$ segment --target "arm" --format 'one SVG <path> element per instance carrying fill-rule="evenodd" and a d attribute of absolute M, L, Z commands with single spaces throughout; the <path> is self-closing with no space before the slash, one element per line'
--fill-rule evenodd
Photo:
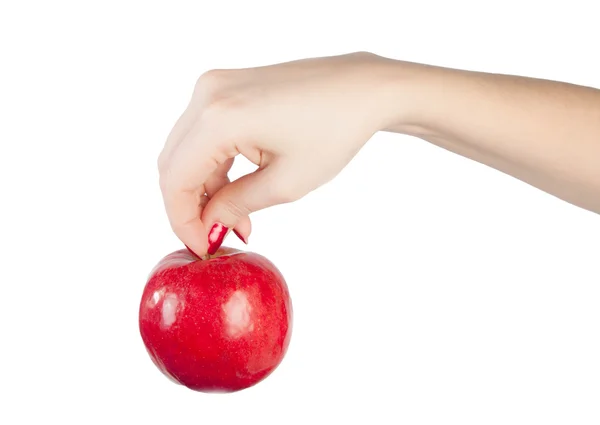
<path fill-rule="evenodd" d="M 268 207 L 297 200 L 335 177 L 374 134 L 382 130 L 413 135 L 504 172 L 578 206 L 600 213 L 600 91 L 568 84 L 528 78 L 463 71 L 397 61 L 366 53 L 309 59 L 248 69 L 215 70 L 200 76 L 189 105 L 171 132 L 159 157 L 160 184 L 171 226 L 180 239 L 198 255 L 216 250 L 229 230 L 233 230 L 246 242 L 251 232 L 250 214 Z M 237 155 L 243 155 L 256 165 L 257 169 L 233 182 L 229 182 L 228 173 Z"/>
<path fill-rule="evenodd" d="M 390 82 L 405 95 L 408 89 L 414 106 L 410 116 L 390 123 L 385 130 L 404 133 L 419 137 L 448 150 L 495 168 L 575 205 L 600 213 L 600 90 L 558 82 L 514 76 L 472 72 L 389 61 L 390 67 L 401 67 L 406 74 L 407 66 L 414 70 L 414 77 L 397 82 L 391 77 Z M 411 89 L 402 86 L 411 81 Z"/>

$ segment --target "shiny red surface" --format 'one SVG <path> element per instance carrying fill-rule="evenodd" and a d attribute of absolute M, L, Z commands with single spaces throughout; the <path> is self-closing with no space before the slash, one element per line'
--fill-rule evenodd
<path fill-rule="evenodd" d="M 214 392 L 237 391 L 254 385 L 269 375 L 282 361 L 290 342 L 292 323 L 292 307 L 287 286 L 283 276 L 269 260 L 255 253 L 245 252 L 223 247 L 210 259 L 202 261 L 185 249 L 174 252 L 162 259 L 153 270 L 144 289 L 139 310 L 139 327 L 142 339 L 152 360 L 163 373 L 175 381 L 197 391 Z"/>

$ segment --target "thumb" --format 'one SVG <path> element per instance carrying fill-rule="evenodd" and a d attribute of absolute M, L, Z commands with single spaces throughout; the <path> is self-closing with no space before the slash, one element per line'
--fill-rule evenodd
<path fill-rule="evenodd" d="M 236 226 L 238 222 L 252 213 L 268 207 L 289 201 L 290 197 L 285 194 L 286 188 L 278 168 L 272 164 L 266 167 L 244 176 L 224 186 L 212 196 L 202 213 L 202 221 L 206 226 L 209 246 L 208 253 L 212 255 L 219 248 L 228 232 Z"/>

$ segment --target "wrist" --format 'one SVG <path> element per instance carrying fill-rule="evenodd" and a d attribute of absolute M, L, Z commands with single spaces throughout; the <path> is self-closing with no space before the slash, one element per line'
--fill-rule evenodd
<path fill-rule="evenodd" d="M 435 132 L 432 123 L 432 109 L 439 106 L 439 88 L 435 88 L 436 82 L 440 81 L 440 74 L 443 70 L 437 67 L 421 64 L 382 58 L 379 87 L 381 109 L 380 130 L 420 137 L 425 137 L 431 135 Z"/>
<path fill-rule="evenodd" d="M 343 69 L 343 76 L 349 77 L 343 98 L 353 104 L 353 108 L 358 108 L 363 111 L 366 125 L 372 132 L 385 131 L 405 134 L 420 137 L 434 134 L 432 123 L 437 120 L 432 110 L 441 108 L 439 93 L 447 86 L 446 79 L 458 71 L 428 65 L 391 59 L 365 52 L 352 53 L 348 66 Z"/>

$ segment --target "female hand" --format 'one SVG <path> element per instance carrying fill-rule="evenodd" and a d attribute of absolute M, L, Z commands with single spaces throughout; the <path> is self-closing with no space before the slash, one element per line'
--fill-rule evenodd
<path fill-rule="evenodd" d="M 233 229 L 245 241 L 251 233 L 249 214 L 264 208 L 298 199 L 336 176 L 374 133 L 380 130 L 409 134 L 508 174 L 575 205 L 600 213 L 600 90 L 565 83 L 515 76 L 452 69 L 392 60 L 366 53 L 304 60 L 250 69 L 211 71 L 200 78 L 188 107 L 173 129 L 159 158 L 160 182 L 168 216 L 174 232 L 197 255 L 212 254 L 220 245 L 228 229 Z M 238 153 L 243 155 L 258 166 L 258 170 L 230 183 L 226 175 Z"/>
<path fill-rule="evenodd" d="M 367 53 L 357 53 L 334 57 L 303 60 L 258 68 L 210 71 L 199 78 L 189 105 L 174 127 L 159 157 L 160 183 L 166 209 L 173 231 L 199 257 L 217 250 L 229 229 L 233 229 L 244 242 L 251 232 L 249 213 L 274 205 L 297 200 L 336 176 L 374 133 L 387 125 L 386 100 L 397 102 L 385 87 L 386 59 Z M 233 182 L 226 176 L 239 153 L 258 166 L 257 170 Z"/>

